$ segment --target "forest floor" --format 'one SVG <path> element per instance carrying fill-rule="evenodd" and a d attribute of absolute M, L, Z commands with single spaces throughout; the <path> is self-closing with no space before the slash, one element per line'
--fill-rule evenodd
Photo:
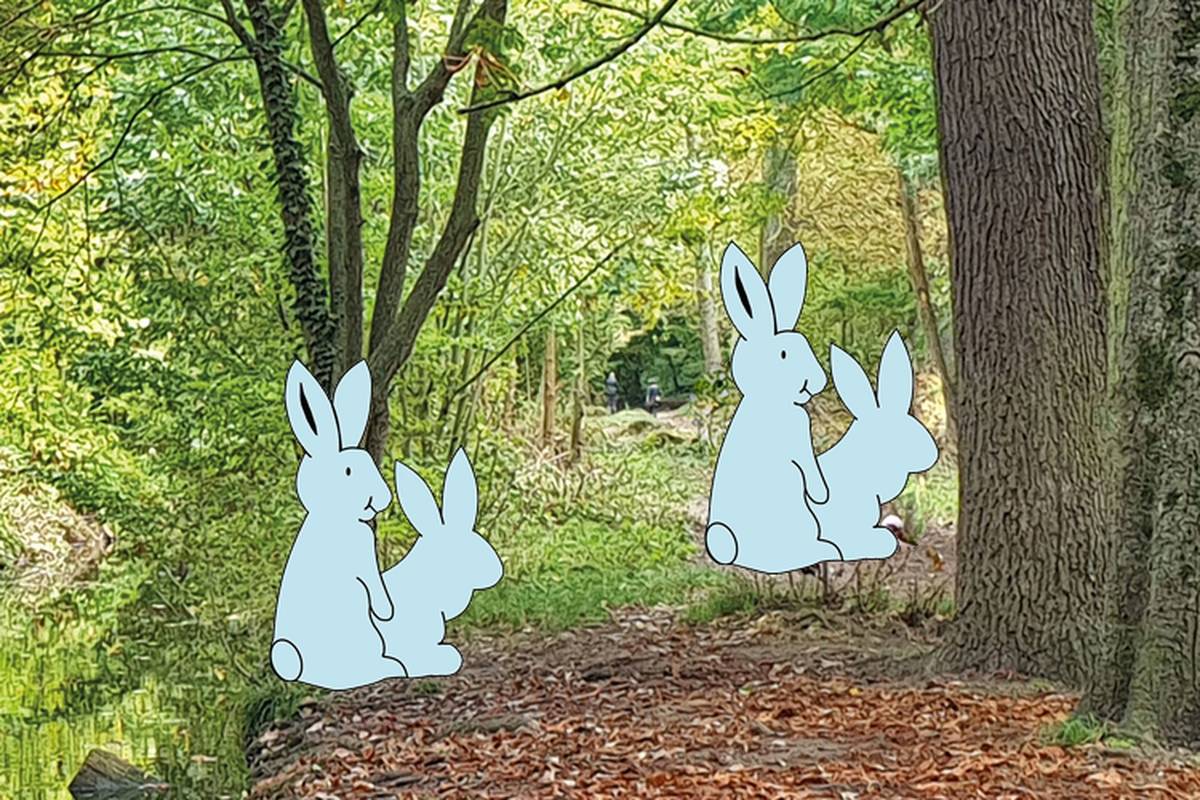
<path fill-rule="evenodd" d="M 831 617 L 815 612 L 771 612 L 752 620 L 728 618 L 701 625 L 686 625 L 669 609 L 618 612 L 608 624 L 549 636 L 530 635 L 476 640 L 464 646 L 466 665 L 459 675 L 440 681 L 374 685 L 302 707 L 299 716 L 262 732 L 249 750 L 255 783 L 250 798 L 517 797 L 764 797 L 833 798 L 883 797 L 1190 798 L 1200 796 L 1200 770 L 1185 760 L 1095 744 L 1065 747 L 1049 743 L 1047 731 L 1067 718 L 1077 698 L 1046 685 L 997 676 L 967 678 L 930 675 L 912 667 L 932 641 L 894 621 Z"/>
<path fill-rule="evenodd" d="M 261 731 L 248 749 L 254 798 L 517 797 L 577 797 L 1002 798 L 1190 798 L 1200 796 L 1200 769 L 1184 756 L 1133 750 L 1102 741 L 1065 747 L 1055 743 L 1078 698 L 1051 685 L 1002 675 L 958 676 L 930 673 L 923 657 L 936 645 L 937 598 L 952 585 L 954 544 L 953 530 L 934 526 L 884 564 L 831 566 L 825 576 L 755 581 L 756 596 L 781 588 L 810 603 L 691 622 L 685 609 L 617 609 L 607 622 L 556 634 L 477 635 L 461 645 L 466 663 L 459 675 L 435 681 L 390 682 L 301 704 L 298 714 Z M 914 616 L 913 628 L 903 622 L 905 611 L 867 614 L 828 610 L 815 597 L 874 596 L 879 588 Z M 703 532 L 703 497 L 688 507 L 697 537 Z M 662 423 L 686 436 L 686 419 L 667 417 Z"/>

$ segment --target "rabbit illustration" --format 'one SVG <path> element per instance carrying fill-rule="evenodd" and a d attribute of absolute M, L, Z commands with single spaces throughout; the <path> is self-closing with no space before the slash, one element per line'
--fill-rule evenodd
<path fill-rule="evenodd" d="M 813 506 L 823 537 L 835 542 L 846 561 L 891 557 L 897 546 L 895 535 L 880 523 L 881 505 L 901 494 L 910 473 L 921 473 L 932 467 L 938 458 L 937 446 L 928 430 L 910 413 L 913 396 L 913 374 L 910 358 L 898 331 L 894 331 L 883 349 L 878 374 L 878 394 L 873 391 L 868 377 L 854 358 L 834 344 L 831 348 L 831 366 L 836 390 L 854 419 L 842 438 L 817 459 L 829 486 L 829 501 Z"/>
<path fill-rule="evenodd" d="M 278 677 L 330 689 L 346 689 L 408 674 L 402 662 L 384 655 L 384 641 L 371 619 L 390 620 L 395 610 L 378 567 L 374 532 L 368 523 L 392 501 L 390 491 L 369 454 L 358 447 L 368 419 L 371 377 L 365 362 L 359 362 L 337 383 L 332 406 L 316 379 L 298 362 L 293 363 L 286 380 L 286 408 L 292 430 L 305 451 L 296 478 L 297 494 L 307 513 L 289 555 L 280 586 L 270 660 Z"/>
<path fill-rule="evenodd" d="M 792 329 L 802 310 L 806 288 L 807 260 L 799 243 L 785 252 L 774 265 L 768 286 L 744 253 L 732 242 L 723 255 L 720 280 L 725 307 L 739 335 L 730 361 L 733 380 L 743 395 L 719 452 L 711 490 L 706 547 L 714 561 L 768 573 L 784 572 L 841 557 L 836 546 L 820 537 L 817 522 L 809 506 L 827 501 L 828 489 L 813 452 L 810 419 L 803 405 L 826 387 L 826 377 L 806 338 Z"/>
<path fill-rule="evenodd" d="M 410 677 L 453 674 L 460 669 L 463 660 L 457 648 L 444 642 L 445 622 L 465 612 L 474 591 L 492 587 L 503 577 L 503 564 L 492 546 L 475 529 L 478 501 L 476 479 L 465 451 L 460 448 L 455 454 L 445 475 L 441 510 L 429 486 L 416 472 L 402 463 L 395 463 L 396 493 L 402 509 L 419 536 L 406 556 L 383 574 L 383 579 L 400 611 L 390 620 L 377 623 L 386 643 L 386 653 L 404 663 Z"/>

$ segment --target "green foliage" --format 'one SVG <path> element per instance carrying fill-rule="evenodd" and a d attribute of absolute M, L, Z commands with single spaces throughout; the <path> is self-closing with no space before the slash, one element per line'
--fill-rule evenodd
<path fill-rule="evenodd" d="M 43 4 L 0 38 L 0 286 L 0 438 L 39 503 L 95 515 L 116 533 L 117 545 L 97 573 L 34 609 L 0 602 L 0 747 L 35 753 L 39 769 L 73 768 L 86 741 L 126 740 L 124 754 L 198 797 L 237 793 L 246 777 L 241 743 L 271 719 L 296 713 L 301 691 L 276 682 L 265 665 L 277 578 L 302 514 L 292 484 L 296 456 L 280 403 L 281 376 L 302 347 L 283 258 L 274 159 L 306 165 L 287 174 L 292 195 L 322 209 L 327 123 L 319 92 L 295 71 L 313 71 L 303 15 L 294 11 L 280 31 L 279 52 L 290 66 L 268 91 L 295 90 L 289 118 L 264 119 L 256 72 L 222 22 L 198 9 L 115 0 L 100 4 L 62 0 Z M 556 330 L 562 412 L 581 381 L 598 400 L 609 364 L 637 402 L 652 375 L 669 395 L 691 392 L 717 432 L 737 395 L 702 372 L 697 319 L 697 265 L 714 266 L 726 241 L 757 242 L 763 221 L 788 209 L 788 200 L 762 185 L 763 153 L 795 135 L 804 229 L 814 272 L 804 326 L 821 358 L 835 339 L 871 364 L 892 326 L 912 335 L 916 319 L 902 269 L 902 233 L 887 200 L 895 195 L 891 158 L 912 174 L 933 175 L 928 39 L 916 23 L 905 19 L 803 91 L 784 91 L 833 66 L 852 43 L 844 37 L 771 48 L 718 47 L 696 37 L 657 30 L 616 62 L 554 93 L 505 108 L 490 138 L 478 208 L 482 221 L 393 387 L 390 459 L 403 458 L 436 483 L 454 446 L 466 444 L 481 480 L 480 524 L 506 560 L 505 583 L 478 596 L 455 633 L 486 626 L 559 628 L 601 620 L 618 605 L 691 604 L 694 621 L 750 608 L 746 586 L 702 565 L 687 507 L 707 484 L 714 444 L 679 444 L 660 430 L 630 434 L 585 420 L 583 459 L 569 469 L 536 445 L 545 334 Z M 512 3 L 507 24 L 475 26 L 466 43 L 472 60 L 425 123 L 420 144 L 422 195 L 407 286 L 433 250 L 454 196 L 465 105 L 477 77 L 491 91 L 542 86 L 598 56 L 637 27 L 636 19 L 576 4 Z M 441 61 L 453 0 L 387 4 L 385 14 L 368 15 L 356 4 L 325 4 L 347 82 L 362 158 L 364 282 L 373 297 L 391 209 L 391 22 L 407 16 L 414 77 Z M 721 2 L 678 13 L 708 31 L 750 35 L 866 25 L 891 6 L 840 2 Z M 952 478 L 939 478 L 904 495 L 917 517 L 941 520 L 953 514 Z M 470 384 L 480 367 L 627 236 L 630 244 Z M 56 50 L 148 55 L 13 63 L 31 36 L 52 35 Z M 414 536 L 395 504 L 380 521 L 381 562 L 401 558 Z M 322 215 L 316 212 L 312 231 L 289 231 L 327 281 Z M 0 558 L 11 561 L 26 544 L 0 512 Z M 269 151 L 267 125 L 290 127 L 296 142 L 284 153 Z M 62 784 L 42 771 L 17 780 Z M 723 348 L 730 332 L 716 299 Z"/>
<path fill-rule="evenodd" d="M 1096 743 L 1105 739 L 1112 728 L 1106 723 L 1089 715 L 1073 715 L 1062 722 L 1049 725 L 1041 731 L 1040 738 L 1044 743 L 1065 747 L 1077 747 Z"/>

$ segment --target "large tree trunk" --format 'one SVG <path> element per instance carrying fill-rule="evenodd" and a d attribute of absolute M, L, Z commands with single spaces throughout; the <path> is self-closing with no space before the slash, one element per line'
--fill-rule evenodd
<path fill-rule="evenodd" d="M 1106 594 L 1113 604 L 1106 626 L 1109 648 L 1084 698 L 1082 709 L 1121 723 L 1133 733 L 1194 746 L 1200 738 L 1200 542 L 1196 528 L 1200 507 L 1200 328 L 1200 127 L 1195 100 L 1200 89 L 1195 53 L 1200 41 L 1200 4 L 1194 0 L 1141 0 L 1123 3 L 1119 11 L 1113 92 L 1113 302 L 1115 337 L 1113 352 L 1119 494 L 1110 530 L 1118 565 Z"/>
<path fill-rule="evenodd" d="M 942 387 L 946 419 L 946 438 L 952 447 L 956 439 L 956 428 L 953 380 L 943 349 L 938 319 L 933 305 L 921 242 L 920 218 L 917 193 L 902 169 L 898 169 L 899 197 L 904 224 L 908 270 L 915 296 L 920 320 L 923 327 L 930 355 L 938 372 Z"/>
<path fill-rule="evenodd" d="M 1104 148 L 1092 4 L 1086 0 L 1039 0 L 1016 4 L 963 0 L 938 6 L 933 23 L 941 157 L 951 243 L 958 401 L 960 496 L 958 535 L 957 615 L 941 654 L 951 666 L 1007 669 L 1081 682 L 1097 645 L 1097 627 L 1106 603 L 1100 590 L 1112 565 L 1100 543 L 1103 526 L 1109 523 L 1103 433 L 1106 313 L 1103 276 Z"/>

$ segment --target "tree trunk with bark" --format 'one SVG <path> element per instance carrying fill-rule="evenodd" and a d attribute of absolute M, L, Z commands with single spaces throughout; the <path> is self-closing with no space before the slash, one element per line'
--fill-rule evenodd
<path fill-rule="evenodd" d="M 1106 605 L 1101 590 L 1112 567 L 1101 540 L 1104 526 L 1110 523 L 1104 444 L 1106 313 L 1104 286 L 1104 142 L 1092 4 L 1086 0 L 1035 0 L 1024 4 L 963 0 L 940 5 L 932 15 L 941 158 L 951 244 L 959 435 L 960 505 L 958 528 L 957 613 L 940 656 L 951 667 L 1001 668 L 1082 683 L 1098 649 L 1097 628 Z"/>
<path fill-rule="evenodd" d="M 1112 601 L 1105 627 L 1107 648 L 1080 707 L 1124 726 L 1130 733 L 1193 746 L 1200 742 L 1200 511 L 1200 326 L 1200 147 L 1200 75 L 1196 58 L 1200 43 L 1200 3 L 1195 0 L 1127 0 L 1118 8 L 1113 74 L 1112 223 L 1113 392 L 1116 441 L 1117 501 L 1109 527 L 1117 567 L 1105 594 Z"/>
<path fill-rule="evenodd" d="M 953 379 L 942 344 L 938 318 L 932 301 L 921 241 L 919 202 L 917 192 L 902 169 L 898 169 L 899 199 L 904 223 L 908 271 L 913 288 L 919 315 L 931 357 L 938 372 L 941 383 L 946 417 L 946 437 L 952 448 L 956 438 L 955 405 Z"/>
<path fill-rule="evenodd" d="M 353 88 L 338 63 L 320 0 L 302 0 L 313 63 L 316 69 L 330 133 L 325 154 L 327 181 L 325 223 L 328 286 L 319 271 L 314 250 L 313 215 L 308 195 L 306 158 L 295 135 L 295 90 L 283 56 L 286 13 L 276 15 L 265 0 L 244 0 L 252 28 L 248 31 L 237 18 L 231 0 L 221 0 L 230 27 L 255 61 L 279 187 L 288 273 L 296 296 L 294 307 L 314 374 L 329 391 L 345 370 L 363 357 L 364 338 L 372 377 L 371 409 L 365 447 L 380 462 L 390 429 L 388 399 L 395 376 L 411 354 L 420 331 L 458 259 L 468 247 L 479 220 L 477 201 L 488 136 L 496 111 L 478 111 L 467 115 L 453 200 L 438 237 L 409 291 L 405 292 L 421 193 L 419 147 L 422 125 L 432 109 L 441 103 L 451 79 L 471 57 L 466 46 L 476 25 L 502 26 L 507 16 L 507 0 L 458 3 L 442 55 L 415 85 L 410 79 L 412 69 L 406 3 L 389 6 L 392 29 L 392 147 L 393 195 L 388 232 L 367 337 L 363 276 L 362 215 L 359 171 L 361 158 L 350 109 Z M 470 104 L 489 99 L 492 91 L 486 69 L 476 62 Z"/>

